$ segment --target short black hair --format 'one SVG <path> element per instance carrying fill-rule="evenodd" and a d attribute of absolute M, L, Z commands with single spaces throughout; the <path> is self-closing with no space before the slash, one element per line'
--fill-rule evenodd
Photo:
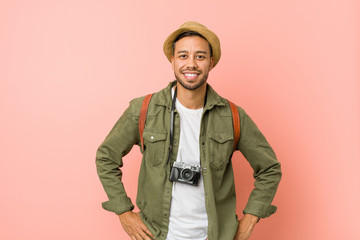
<path fill-rule="evenodd" d="M 212 47 L 211 45 L 206 38 L 199 33 L 194 31 L 186 31 L 188 32 L 184 32 L 177 36 L 174 41 L 172 45 L 173 54 L 174 56 L 175 46 L 176 42 L 185 37 L 192 36 L 198 36 L 204 39 L 208 42 L 210 51 L 210 55 L 212 58 L 213 54 Z"/>

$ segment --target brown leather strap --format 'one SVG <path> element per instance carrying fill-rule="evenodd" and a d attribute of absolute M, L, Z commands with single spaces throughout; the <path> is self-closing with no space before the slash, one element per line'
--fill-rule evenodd
<path fill-rule="evenodd" d="M 235 151 L 237 146 L 240 139 L 240 120 L 238 110 L 236 105 L 228 100 L 231 109 L 233 121 L 234 135 L 234 142 L 233 151 Z"/>
<path fill-rule="evenodd" d="M 143 151 L 144 149 L 144 142 L 143 135 L 145 124 L 147 113 L 148 108 L 151 98 L 153 94 L 149 94 L 147 95 L 146 95 L 143 101 L 140 112 L 139 123 L 139 131 L 141 143 L 141 147 Z"/>

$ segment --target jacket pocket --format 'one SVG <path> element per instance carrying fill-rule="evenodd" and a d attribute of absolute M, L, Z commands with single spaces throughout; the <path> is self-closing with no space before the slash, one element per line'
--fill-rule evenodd
<path fill-rule="evenodd" d="M 229 161 L 231 155 L 233 151 L 233 133 L 230 134 L 226 133 L 209 133 L 209 143 L 210 161 L 211 165 L 215 167 L 216 168 L 221 169 L 225 166 L 226 166 Z"/>
<path fill-rule="evenodd" d="M 153 166 L 158 164 L 162 162 L 164 157 L 165 148 L 165 144 L 167 136 L 167 132 L 153 132 L 144 130 L 143 136 L 144 140 L 145 150 L 144 155 L 145 153 L 145 160 L 151 164 Z"/>

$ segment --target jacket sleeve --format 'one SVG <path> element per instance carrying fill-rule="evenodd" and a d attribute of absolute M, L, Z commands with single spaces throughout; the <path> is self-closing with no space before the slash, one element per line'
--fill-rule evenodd
<path fill-rule="evenodd" d="M 131 200 L 127 195 L 125 191 L 124 186 L 121 180 L 122 178 L 122 172 L 120 169 L 123 165 L 123 158 L 132 148 L 134 144 L 139 144 L 138 116 L 134 116 L 134 107 L 131 103 L 124 113 L 117 122 L 103 142 L 99 147 L 96 154 L 96 160 L 97 172 L 104 189 L 108 197 L 109 201 L 103 202 L 102 207 L 109 211 L 119 214 L 132 210 L 134 206 Z"/>
<path fill-rule="evenodd" d="M 241 133 L 238 148 L 240 150 L 251 166 L 253 170 L 253 175 L 255 180 L 254 185 L 255 186 L 251 193 L 247 203 L 243 212 L 248 213 L 263 218 L 268 217 L 277 211 L 277 207 L 272 205 L 271 205 L 279 184 L 282 175 L 281 170 L 281 166 L 273 150 L 268 142 L 256 125 L 246 113 L 243 109 L 239 109 L 239 113 L 241 121 Z"/>

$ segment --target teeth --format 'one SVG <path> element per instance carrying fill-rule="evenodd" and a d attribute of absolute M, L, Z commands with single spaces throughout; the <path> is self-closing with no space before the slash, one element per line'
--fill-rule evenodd
<path fill-rule="evenodd" d="M 184 75 L 188 76 L 193 77 L 197 75 L 198 74 L 187 74 L 187 73 Z"/>

